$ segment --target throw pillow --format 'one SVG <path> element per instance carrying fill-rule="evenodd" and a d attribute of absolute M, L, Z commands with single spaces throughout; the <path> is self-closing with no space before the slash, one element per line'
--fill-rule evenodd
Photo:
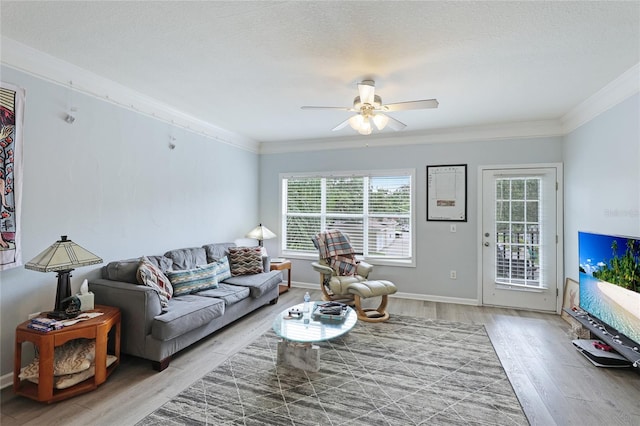
<path fill-rule="evenodd" d="M 74 339 L 54 349 L 54 376 L 61 376 L 85 371 L 89 368 L 95 357 L 95 339 Z M 37 356 L 30 364 L 21 369 L 19 376 L 20 379 L 29 379 L 38 378 L 39 374 L 39 359 Z"/>
<path fill-rule="evenodd" d="M 218 282 L 216 279 L 215 272 L 217 268 L 217 264 L 213 263 L 205 266 L 200 266 L 196 268 L 187 270 L 167 271 L 167 274 L 174 290 L 173 295 L 176 296 L 193 293 L 207 289 L 218 288 Z"/>
<path fill-rule="evenodd" d="M 229 248 L 229 256 L 231 268 L 231 274 L 234 276 L 255 274 L 263 272 L 263 265 L 262 260 L 261 247 L 258 246 L 254 247 L 241 247 Z"/>
<path fill-rule="evenodd" d="M 228 278 L 232 277 L 228 256 L 225 256 L 219 260 L 214 263 L 218 266 L 215 271 L 216 278 L 218 283 L 223 281 Z"/>
<path fill-rule="evenodd" d="M 172 296 L 174 292 L 169 278 L 146 257 L 142 257 L 137 272 L 137 279 L 140 284 L 145 285 L 154 289 L 160 298 L 161 306 L 165 309 L 168 305 L 168 301 Z"/>

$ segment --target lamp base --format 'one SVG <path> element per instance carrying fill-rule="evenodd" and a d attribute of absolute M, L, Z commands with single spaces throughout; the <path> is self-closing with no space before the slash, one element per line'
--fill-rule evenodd
<path fill-rule="evenodd" d="M 63 300 L 64 300 L 71 296 L 71 288 L 70 281 L 71 273 L 73 269 L 65 270 L 58 271 L 57 279 L 57 287 L 55 303 L 54 308 L 55 311 L 64 311 L 64 307 L 62 305 Z"/>

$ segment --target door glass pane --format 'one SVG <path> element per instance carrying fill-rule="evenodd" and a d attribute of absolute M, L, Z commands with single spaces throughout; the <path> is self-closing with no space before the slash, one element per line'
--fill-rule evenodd
<path fill-rule="evenodd" d="M 497 222 L 496 225 L 496 232 L 497 242 L 498 244 L 503 243 L 507 243 L 511 241 L 510 234 L 510 225 L 507 221 L 506 223 Z"/>
<path fill-rule="evenodd" d="M 541 179 L 536 177 L 508 177 L 497 179 L 495 187 L 496 201 L 496 215 L 495 232 L 496 256 L 495 275 L 497 283 L 535 287 L 540 287 L 540 262 L 541 256 L 540 235 L 541 227 L 539 211 L 541 203 Z"/>
<path fill-rule="evenodd" d="M 509 197 L 513 200 L 523 200 L 525 197 L 525 190 L 524 179 L 512 179 L 511 182 L 511 197 Z"/>
<path fill-rule="evenodd" d="M 512 221 L 523 222 L 524 220 L 524 202 L 520 201 L 512 201 L 511 204 L 511 219 Z"/>
<path fill-rule="evenodd" d="M 499 221 L 509 221 L 510 215 L 509 210 L 510 206 L 509 201 L 496 201 L 496 220 Z"/>

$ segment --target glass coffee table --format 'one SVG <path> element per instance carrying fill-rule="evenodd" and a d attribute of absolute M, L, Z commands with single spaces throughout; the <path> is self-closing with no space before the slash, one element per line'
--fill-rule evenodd
<path fill-rule="evenodd" d="M 347 307 L 346 313 L 342 320 L 328 319 L 314 319 L 312 314 L 315 304 L 324 302 L 309 302 L 310 307 L 309 312 L 303 312 L 304 303 L 299 304 L 288 308 L 278 314 L 273 323 L 273 331 L 282 339 L 278 344 L 277 363 L 309 371 L 319 371 L 319 346 L 313 344 L 315 343 L 330 340 L 343 335 L 352 329 L 357 322 L 357 314 L 351 307 Z M 300 317 L 288 315 L 291 310 L 297 310 L 304 313 Z"/>

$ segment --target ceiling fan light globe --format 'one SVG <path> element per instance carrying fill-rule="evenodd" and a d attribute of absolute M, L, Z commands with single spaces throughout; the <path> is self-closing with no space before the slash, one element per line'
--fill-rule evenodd
<path fill-rule="evenodd" d="M 349 124 L 352 128 L 353 129 L 359 131 L 364 121 L 364 117 L 360 114 L 356 114 L 349 119 Z"/>
<path fill-rule="evenodd" d="M 372 132 L 372 128 L 370 120 L 367 118 L 368 119 L 363 119 L 362 123 L 359 129 L 357 129 L 360 134 L 365 135 L 370 135 Z"/>
<path fill-rule="evenodd" d="M 377 114 L 373 116 L 373 121 L 375 125 L 378 130 L 382 130 L 385 128 L 389 121 L 389 117 L 383 114 Z"/>

